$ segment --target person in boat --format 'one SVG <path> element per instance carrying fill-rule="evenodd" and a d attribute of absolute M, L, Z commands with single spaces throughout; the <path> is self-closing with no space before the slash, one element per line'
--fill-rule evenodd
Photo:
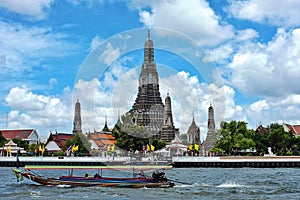
<path fill-rule="evenodd" d="M 155 181 L 156 182 L 163 182 L 167 181 L 167 179 L 164 172 L 163 172 L 155 171 L 157 172 L 153 172 L 152 177 Z"/>
<path fill-rule="evenodd" d="M 87 173 L 85 173 L 85 178 L 88 178 L 89 176 L 89 174 Z"/>
<path fill-rule="evenodd" d="M 94 176 L 94 178 L 101 178 L 101 177 L 97 172 Z"/>
<path fill-rule="evenodd" d="M 145 174 L 143 170 L 141 170 L 139 174 L 139 178 L 145 178 Z"/>

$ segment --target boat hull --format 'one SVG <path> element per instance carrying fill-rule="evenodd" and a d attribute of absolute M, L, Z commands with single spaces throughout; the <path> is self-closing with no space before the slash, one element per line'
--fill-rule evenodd
<path fill-rule="evenodd" d="M 18 174 L 32 181 L 42 185 L 53 186 L 58 186 L 65 185 L 73 187 L 89 187 L 93 186 L 104 187 L 112 187 L 135 188 L 141 188 L 145 187 L 150 188 L 169 188 L 174 186 L 174 183 L 168 182 L 170 181 L 157 182 L 149 181 L 152 179 L 141 179 L 139 182 L 137 178 L 128 178 L 130 179 L 124 178 L 125 179 L 117 178 L 103 178 L 98 180 L 95 178 L 89 178 L 85 179 L 81 177 L 75 177 L 75 179 L 71 179 L 71 177 L 68 178 L 63 180 L 55 178 L 50 178 L 39 176 L 29 172 L 22 172 L 22 171 L 17 169 L 13 173 Z"/>

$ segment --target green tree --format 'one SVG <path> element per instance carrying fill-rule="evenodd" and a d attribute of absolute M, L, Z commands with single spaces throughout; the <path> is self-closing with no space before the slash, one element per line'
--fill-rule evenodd
<path fill-rule="evenodd" d="M 230 122 L 222 122 L 221 125 L 222 125 L 217 144 L 216 143 L 215 148 L 220 149 L 226 154 L 229 155 L 236 155 L 236 153 L 242 151 L 242 150 L 253 149 L 255 148 L 255 143 L 253 140 L 254 135 L 253 131 L 247 129 L 247 123 L 242 121 L 232 121 Z"/>
<path fill-rule="evenodd" d="M 15 138 L 11 140 L 18 145 L 18 147 L 24 148 L 27 152 L 29 150 L 29 146 L 28 141 L 23 140 L 19 138 Z"/>
<path fill-rule="evenodd" d="M 78 144 L 79 148 L 77 152 L 76 153 L 76 154 L 83 155 L 87 155 L 90 151 L 91 147 L 91 143 L 89 142 L 87 137 L 82 133 L 78 133 L 74 135 L 72 139 L 66 141 L 65 145 L 64 146 L 64 150 L 66 150 L 71 144 L 71 146 L 75 145 L 76 147 Z"/>
<path fill-rule="evenodd" d="M 0 132 L 0 146 L 3 147 L 8 141 L 7 142 L 6 138 L 4 138 L 1 131 Z"/>
<path fill-rule="evenodd" d="M 273 148 L 272 149 L 272 152 L 276 154 L 277 155 L 284 155 L 289 151 L 290 151 L 293 145 L 293 143 L 295 140 L 293 134 L 290 132 L 285 132 L 282 125 L 276 124 L 271 124 L 270 126 L 270 130 L 268 135 L 268 139 L 269 147 Z"/>
<path fill-rule="evenodd" d="M 149 132 L 145 127 L 139 126 L 133 123 L 132 120 L 129 115 L 122 115 L 122 123 L 115 126 L 112 132 L 117 141 L 116 146 L 126 151 L 137 151 L 135 150 L 141 151 L 143 146 L 145 146 L 150 143 L 151 134 Z M 157 149 L 163 144 L 159 141 L 155 141 L 157 146 L 153 145 Z"/>

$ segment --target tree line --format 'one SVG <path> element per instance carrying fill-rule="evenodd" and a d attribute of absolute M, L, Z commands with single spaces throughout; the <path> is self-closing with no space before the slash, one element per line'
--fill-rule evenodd
<path fill-rule="evenodd" d="M 265 128 L 261 132 L 250 129 L 247 128 L 247 122 L 241 121 L 233 121 L 229 122 L 221 122 L 221 129 L 216 132 L 216 139 L 217 141 L 215 147 L 210 151 L 218 154 L 227 155 L 238 155 L 243 154 L 250 155 L 261 156 L 268 153 L 268 147 L 270 147 L 273 153 L 277 155 L 300 155 L 300 137 L 295 137 L 292 132 L 286 132 L 282 125 L 276 123 L 272 124 Z"/>

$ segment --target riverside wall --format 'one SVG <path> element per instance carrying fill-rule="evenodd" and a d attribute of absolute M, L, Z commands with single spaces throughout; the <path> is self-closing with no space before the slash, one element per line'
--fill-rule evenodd
<path fill-rule="evenodd" d="M 283 156 L 274 156 L 252 157 L 243 156 L 231 157 L 193 157 L 189 156 L 179 157 L 172 157 L 172 159 L 161 161 L 154 160 L 146 157 L 139 160 L 133 158 L 127 157 L 117 157 L 113 158 L 109 157 L 63 157 L 19 157 L 19 166 L 23 167 L 26 165 L 37 165 L 76 166 L 93 166 L 116 165 L 171 165 L 175 168 L 205 168 L 209 167 L 218 168 L 239 168 L 243 167 L 256 168 L 300 168 L 300 156 L 291 156 L 287 157 Z M 0 167 L 17 167 L 16 157 L 0 157 Z"/>
<path fill-rule="evenodd" d="M 225 156 L 223 157 L 173 157 L 172 160 L 173 167 L 178 168 L 194 168 L 201 167 L 206 168 L 204 167 L 225 168 L 239 168 L 243 167 L 256 168 L 300 168 L 300 157 L 296 156 L 263 156 L 259 157 L 251 156 Z"/>

